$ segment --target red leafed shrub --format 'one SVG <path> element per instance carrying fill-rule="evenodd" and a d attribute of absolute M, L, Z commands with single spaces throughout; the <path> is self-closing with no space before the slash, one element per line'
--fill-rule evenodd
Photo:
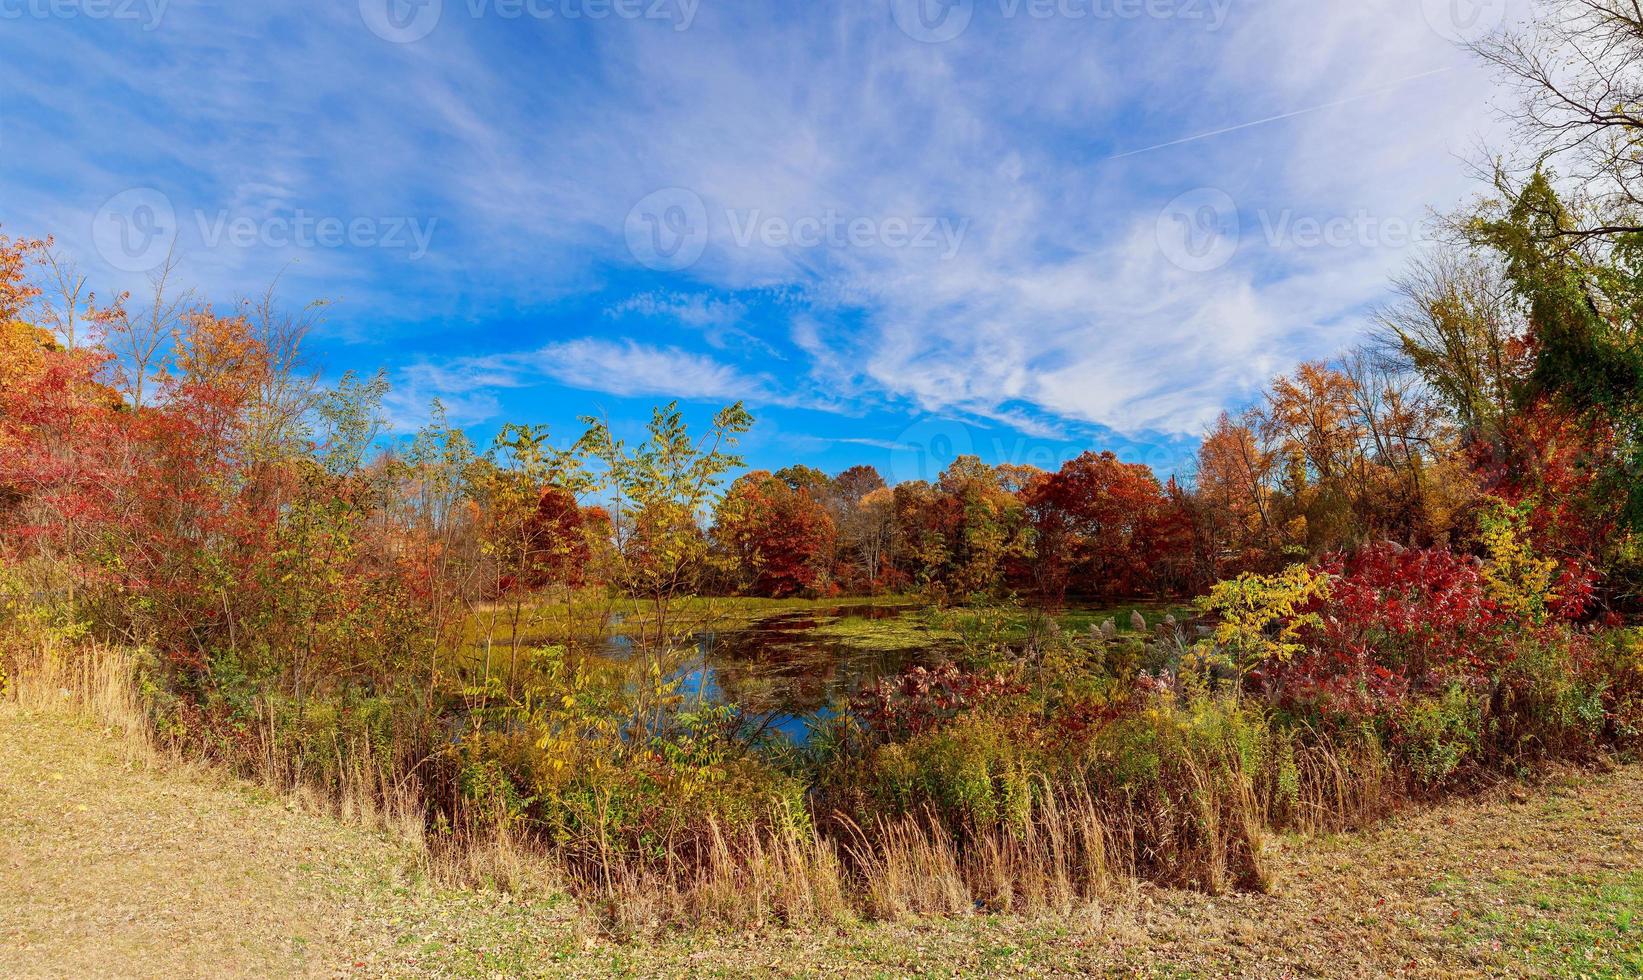
<path fill-rule="evenodd" d="M 1619 470 L 1623 445 L 1612 422 L 1598 414 L 1577 415 L 1542 397 L 1514 416 L 1498 442 L 1470 445 L 1473 468 L 1488 492 L 1514 505 L 1527 503 L 1528 540 L 1538 553 L 1558 558 L 1566 566 L 1593 563 L 1612 548 L 1625 495 L 1614 493 L 1600 481 L 1603 473 Z"/>
<path fill-rule="evenodd" d="M 1591 610 L 1596 594 L 1599 576 L 1588 564 L 1577 562 L 1564 562 L 1560 568 L 1554 592 L 1554 598 L 1550 605 L 1550 610 L 1556 617 L 1571 621 L 1578 620 Z M 1625 619 L 1611 612 L 1602 616 L 1600 622 L 1611 628 L 1621 625 Z"/>
<path fill-rule="evenodd" d="M 876 686 L 860 693 L 852 700 L 852 708 L 873 733 L 889 738 L 902 738 L 929 730 L 967 710 L 993 705 L 1026 692 L 1026 686 L 997 673 L 965 671 L 950 662 L 932 669 L 914 667 L 904 671 L 897 679 L 881 679 Z"/>
<path fill-rule="evenodd" d="M 1480 563 L 1441 549 L 1412 550 L 1385 544 L 1362 550 L 1346 560 L 1334 556 L 1324 567 L 1337 577 L 1325 606 L 1319 644 L 1352 656 L 1373 655 L 1380 664 L 1413 679 L 1422 679 L 1429 673 L 1443 676 L 1489 669 L 1498 649 L 1498 633 L 1507 620 L 1488 597 Z"/>
<path fill-rule="evenodd" d="M 1260 676 L 1286 703 L 1310 705 L 1332 714 L 1373 714 L 1413 690 L 1436 688 L 1451 680 L 1493 673 L 1510 655 L 1505 633 L 1509 621 L 1490 598 L 1479 563 L 1443 549 L 1414 550 L 1387 543 L 1364 549 L 1348 557 L 1332 555 L 1321 567 L 1333 576 L 1329 597 L 1316 603 L 1317 624 L 1308 629 L 1307 652 L 1264 670 Z"/>
<path fill-rule="evenodd" d="M 1051 735 L 1062 744 L 1079 743 L 1125 715 L 1140 699 L 1134 701 L 1115 701 L 1100 699 L 1082 699 L 1066 705 L 1054 714 Z M 1150 679 L 1144 687 L 1138 683 L 1137 690 L 1141 697 L 1168 689 L 1164 683 L 1152 680 L 1150 675 L 1141 675 Z"/>

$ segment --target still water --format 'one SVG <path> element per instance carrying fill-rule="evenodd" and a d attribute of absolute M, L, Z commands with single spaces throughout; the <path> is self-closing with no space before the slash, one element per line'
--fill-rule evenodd
<path fill-rule="evenodd" d="M 697 639 L 697 662 L 684 674 L 685 690 L 710 701 L 737 703 L 749 719 L 802 745 L 809 738 L 811 726 L 819 719 L 832 718 L 838 707 L 865 686 L 917 664 L 930 664 L 945 652 L 943 645 L 909 640 L 910 646 L 897 649 L 872 649 L 817 633 L 819 629 L 844 617 L 881 620 L 913 613 L 910 606 L 852 606 L 775 615 L 743 627 L 704 634 Z"/>

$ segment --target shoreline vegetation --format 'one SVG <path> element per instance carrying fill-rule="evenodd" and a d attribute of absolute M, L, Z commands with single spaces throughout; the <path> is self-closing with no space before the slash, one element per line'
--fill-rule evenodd
<path fill-rule="evenodd" d="M 293 800 L 127 738 L 131 702 L 98 694 L 121 690 L 97 677 L 35 676 L 0 709 L 0 859 L 15 885 L 0 896 L 0 972 L 149 975 L 578 976 L 997 976 L 1288 976 L 1326 971 L 1333 976 L 1621 977 L 1643 972 L 1643 938 L 1634 913 L 1643 890 L 1643 846 L 1633 831 L 1643 819 L 1643 768 L 1553 770 L 1531 783 L 1509 780 L 1451 800 L 1411 808 L 1359 834 L 1273 837 L 1265 851 L 1278 883 L 1271 894 L 1214 896 L 1134 885 L 1070 913 L 977 914 L 822 929 L 688 930 L 636 942 L 610 938 L 552 882 L 457 886 L 431 859 L 417 826 L 395 830 L 360 813 L 339 822 L 319 800 Z"/>

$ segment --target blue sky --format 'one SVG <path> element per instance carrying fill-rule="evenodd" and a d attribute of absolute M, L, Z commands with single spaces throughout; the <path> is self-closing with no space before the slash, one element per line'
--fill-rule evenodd
<path fill-rule="evenodd" d="M 1451 209 L 1478 191 L 1463 162 L 1499 133 L 1490 77 L 1453 43 L 1514 14 L 1499 0 L 1048 0 L 354 0 L 208 3 L 183 0 L 0 0 L 0 225 L 8 235 L 54 235 L 101 289 L 136 288 L 173 239 L 187 280 L 221 308 L 278 280 L 285 301 L 333 300 L 312 352 L 325 372 L 389 370 L 393 425 L 414 429 L 435 397 L 482 439 L 504 420 L 545 422 L 567 437 L 590 412 L 632 431 L 655 404 L 677 396 L 698 420 L 729 400 L 746 399 L 760 425 L 743 447 L 753 466 L 874 464 L 895 480 L 929 476 L 956 451 L 1050 467 L 1088 447 L 1178 470 L 1207 422 L 1248 402 L 1272 374 L 1350 344 L 1395 273 L 1419 250 L 1430 208 Z"/>

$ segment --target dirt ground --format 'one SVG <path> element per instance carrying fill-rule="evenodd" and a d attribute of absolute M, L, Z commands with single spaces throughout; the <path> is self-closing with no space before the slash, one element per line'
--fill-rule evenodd
<path fill-rule="evenodd" d="M 1002 975 L 1643 977 L 1643 766 L 1570 774 L 1533 787 L 1506 786 L 1479 798 L 1406 814 L 1369 833 L 1324 839 L 1271 841 L 1268 858 L 1279 882 L 1272 895 L 1207 896 L 1145 888 L 1112 905 L 1052 919 L 974 918 L 915 924 L 875 924 L 825 931 L 772 930 L 753 934 L 689 934 L 625 944 L 603 940 L 567 898 L 521 900 L 490 892 L 437 888 L 413 847 L 376 832 L 316 816 L 285 800 L 204 770 L 139 762 L 109 733 L 66 718 L 0 707 L 0 977 L 444 976 L 995 976 Z"/>

